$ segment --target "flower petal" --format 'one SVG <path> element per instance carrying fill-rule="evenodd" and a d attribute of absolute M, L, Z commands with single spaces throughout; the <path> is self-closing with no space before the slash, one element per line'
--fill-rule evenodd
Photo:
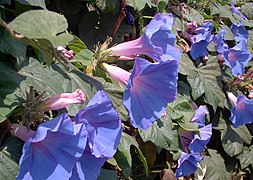
<path fill-rule="evenodd" d="M 236 104 L 231 111 L 230 121 L 233 123 L 233 127 L 236 128 L 241 125 L 246 124 L 248 124 L 253 123 L 253 100 L 249 99 L 246 97 L 242 95 L 237 98 L 237 102 Z"/>
<path fill-rule="evenodd" d="M 84 109 L 80 110 L 78 114 L 76 115 L 75 120 L 78 124 L 82 123 L 86 125 L 89 134 L 88 143 L 93 155 L 96 157 L 112 157 L 115 153 L 121 137 L 122 127 L 122 123 L 116 111 L 113 106 L 111 101 L 108 97 L 105 92 L 101 90 L 97 92 Z"/>
<path fill-rule="evenodd" d="M 157 63 L 151 63 L 141 58 L 136 58 L 134 68 L 131 75 L 126 88 L 124 92 L 123 103 L 129 111 L 130 120 L 133 126 L 144 130 L 149 128 L 155 120 L 159 119 L 165 110 L 167 103 L 174 101 L 176 95 L 177 89 L 178 67 L 178 62 L 174 60 Z"/>

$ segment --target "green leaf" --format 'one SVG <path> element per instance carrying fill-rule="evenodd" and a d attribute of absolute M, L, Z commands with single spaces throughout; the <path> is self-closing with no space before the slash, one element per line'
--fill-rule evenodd
<path fill-rule="evenodd" d="M 26 55 L 26 49 L 27 45 L 23 42 L 19 40 L 15 39 L 10 35 L 8 31 L 0 28 L 0 42 L 1 40 L 0 47 L 0 51 L 4 53 L 13 55 L 17 60 L 17 68 L 20 68 L 23 64 L 24 66 L 25 61 L 27 60 Z"/>
<path fill-rule="evenodd" d="M 245 169 L 246 168 L 250 165 L 253 165 L 253 145 L 248 148 L 249 147 L 243 147 L 243 150 L 241 154 L 237 157 L 239 159 L 241 167 L 241 169 Z"/>
<path fill-rule="evenodd" d="M 206 156 L 205 155 L 204 160 L 201 161 L 200 164 L 202 168 L 206 168 L 205 178 L 203 179 L 214 180 L 227 180 L 232 178 L 232 174 L 229 173 L 226 169 L 225 163 L 223 158 L 221 156 L 216 150 L 208 149 L 208 154 L 209 152 L 210 156 Z M 200 170 L 201 169 L 198 169 L 195 174 L 196 179 L 197 174 L 202 174 Z"/>
<path fill-rule="evenodd" d="M 136 9 L 138 11 L 142 10 L 145 6 L 147 3 L 150 7 L 151 3 L 151 0 L 128 0 L 128 5 L 134 7 L 134 9 Z"/>
<path fill-rule="evenodd" d="M 184 14 L 185 18 L 189 21 L 195 21 L 199 24 L 203 24 L 204 20 L 204 17 L 200 14 L 201 13 L 193 8 L 189 7 L 189 11 L 186 12 L 186 14 Z"/>
<path fill-rule="evenodd" d="M 112 84 L 113 83 L 104 82 L 103 84 L 102 82 L 105 91 L 106 91 L 109 97 L 112 101 L 115 108 L 119 115 L 121 120 L 124 121 L 128 121 L 129 119 L 128 112 L 126 108 L 125 107 L 122 102 L 123 96 L 124 88 L 118 85 Z"/>
<path fill-rule="evenodd" d="M 85 103 L 86 105 L 96 92 L 98 90 L 103 88 L 101 83 L 81 72 L 73 67 L 73 70 L 67 71 L 62 67 L 58 65 L 53 65 L 50 67 L 43 67 L 43 65 L 39 63 L 36 59 L 30 58 L 30 62 L 28 66 L 24 67 L 19 73 L 27 78 L 26 79 L 23 86 L 27 87 L 32 86 L 39 92 L 43 91 L 47 88 L 49 88 L 45 95 L 52 96 L 59 93 L 68 92 L 72 92 L 79 88 L 83 90 L 86 96 L 86 101 Z M 74 116 L 80 109 L 84 107 L 84 105 L 70 105 L 66 107 L 68 111 L 69 115 Z"/>
<path fill-rule="evenodd" d="M 42 7 L 44 9 L 46 9 L 46 5 L 45 0 L 15 0 L 18 2 L 25 5 L 28 5 Z"/>
<path fill-rule="evenodd" d="M 118 3 L 118 1 L 112 0 L 97 0 L 96 3 L 96 4 L 102 12 L 106 13 L 104 12 L 110 12 L 115 11 L 116 3 Z"/>
<path fill-rule="evenodd" d="M 234 37 L 234 36 L 230 28 L 226 25 L 221 25 L 221 28 L 225 29 L 226 33 L 224 39 L 225 40 L 235 40 Z"/>
<path fill-rule="evenodd" d="M 7 63 L 1 62 L 0 63 L 0 93 L 1 91 L 0 96 L 0 123 L 4 121 L 18 105 L 22 103 L 24 101 L 20 98 L 21 96 L 19 86 L 20 82 L 25 78 L 17 74 L 17 72 L 12 69 Z"/>
<path fill-rule="evenodd" d="M 8 26 L 16 32 L 25 36 L 32 39 L 46 39 L 51 42 L 54 48 L 56 48 L 61 45 L 63 46 L 68 44 L 73 40 L 73 36 L 70 34 L 65 32 L 68 26 L 67 21 L 64 16 L 54 12 L 43 10 L 30 10 L 20 15 L 13 20 Z"/>
<path fill-rule="evenodd" d="M 249 35 L 247 43 L 247 47 L 250 52 L 253 53 L 253 30 L 250 30 L 248 31 Z"/>
<path fill-rule="evenodd" d="M 118 164 L 122 170 L 123 175 L 127 178 L 129 178 L 132 170 L 131 171 L 132 165 L 132 159 L 130 151 L 130 148 L 133 144 L 133 146 L 138 147 L 138 144 L 136 140 L 131 136 L 123 132 L 122 135 L 120 142 L 120 143 L 118 146 L 118 150 L 114 157 L 115 157 L 116 160 Z"/>
<path fill-rule="evenodd" d="M 222 119 L 220 119 L 219 127 L 220 125 L 224 128 L 223 129 L 221 132 L 221 139 L 222 145 L 225 151 L 228 155 L 232 157 L 236 155 L 241 153 L 243 149 L 243 144 L 244 142 L 248 144 L 250 144 L 252 138 L 250 133 L 246 126 L 241 126 L 237 128 L 233 128 L 229 123 Z"/>
<path fill-rule="evenodd" d="M 12 160 L 12 159 L 9 153 L 4 149 L 5 150 L 0 151 L 0 179 L 13 180 L 14 180 L 18 172 L 19 168 L 18 164 Z"/>
<path fill-rule="evenodd" d="M 201 64 L 199 68 L 194 67 L 192 63 L 191 62 L 190 63 L 188 58 L 182 58 L 180 63 L 179 72 L 183 72 L 187 76 L 187 80 L 188 80 L 191 86 L 193 99 L 195 100 L 200 97 L 204 92 L 206 94 L 205 95 L 207 103 L 213 106 L 214 110 L 216 110 L 218 106 L 223 107 L 223 103 L 225 98 L 225 96 L 222 89 L 222 81 L 220 67 L 217 61 L 217 58 L 209 55 L 208 58 L 207 64 L 205 65 Z"/>
<path fill-rule="evenodd" d="M 77 37 L 78 36 L 73 35 L 74 39 L 71 44 L 68 45 L 68 49 L 69 48 L 74 51 L 75 54 L 78 54 L 81 50 L 86 49 L 87 49 L 86 45 L 82 42 L 82 40 Z"/>
<path fill-rule="evenodd" d="M 253 18 L 253 3 L 245 3 L 245 4 L 241 6 L 241 10 L 240 10 L 243 14 L 244 16 L 245 14 L 245 17 L 252 20 Z"/>
<path fill-rule="evenodd" d="M 98 180 L 105 180 L 106 179 L 111 180 L 115 179 L 116 180 L 117 178 L 117 171 L 115 170 L 109 170 L 101 168 L 100 174 L 98 178 Z"/>
<path fill-rule="evenodd" d="M 92 58 L 94 53 L 88 49 L 85 49 L 81 50 L 78 54 L 77 53 L 71 61 L 72 62 L 79 62 L 84 66 L 92 66 Z"/>
<path fill-rule="evenodd" d="M 95 45 L 99 44 L 98 43 L 98 42 L 105 41 L 108 36 L 112 37 L 115 24 L 119 15 L 120 14 L 110 13 L 106 13 L 99 15 L 97 12 L 94 11 L 87 13 L 83 16 L 78 28 L 80 37 L 87 46 L 89 49 L 93 49 Z M 113 38 L 113 42 L 111 43 L 118 43 L 122 42 L 122 38 L 124 35 L 132 33 L 132 27 L 126 21 L 122 21 L 118 29 Z"/>
<path fill-rule="evenodd" d="M 163 148 L 167 150 L 171 150 L 173 151 L 177 150 L 179 146 L 178 143 L 178 135 L 177 130 L 173 129 L 172 123 L 170 115 L 171 112 L 170 111 L 168 107 L 166 113 L 168 114 L 167 115 L 158 120 L 148 129 L 144 131 L 143 130 L 139 130 L 140 135 L 142 138 L 144 142 L 152 141 L 155 145 L 161 148 Z"/>

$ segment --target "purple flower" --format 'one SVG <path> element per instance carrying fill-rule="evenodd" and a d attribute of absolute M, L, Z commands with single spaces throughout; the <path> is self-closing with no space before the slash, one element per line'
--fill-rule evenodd
<path fill-rule="evenodd" d="M 238 42 L 243 41 L 247 42 L 248 36 L 249 36 L 248 32 L 245 28 L 243 24 L 241 22 L 238 24 L 233 23 L 230 28 L 235 37 L 235 40 Z"/>
<path fill-rule="evenodd" d="M 133 70 L 130 76 L 128 83 L 124 92 L 123 103 L 129 111 L 130 121 L 134 127 L 139 128 L 143 130 L 148 129 L 153 123 L 155 121 L 160 118 L 163 112 L 165 111 L 167 103 L 174 101 L 176 95 L 177 89 L 178 67 L 178 61 L 174 60 L 168 61 L 163 61 L 155 63 L 151 63 L 141 58 L 136 58 Z"/>
<path fill-rule="evenodd" d="M 241 125 L 253 123 L 253 100 L 249 99 L 246 97 L 242 95 L 238 96 L 236 102 L 234 102 L 236 98 L 232 93 L 229 93 L 229 97 L 234 105 L 234 106 L 231 111 L 230 121 L 233 123 L 233 127 L 236 128 Z"/>
<path fill-rule="evenodd" d="M 192 153 L 190 154 L 182 152 L 178 160 L 178 166 L 176 170 L 175 174 L 177 178 L 184 176 L 189 175 L 195 172 L 196 171 L 198 166 L 197 165 L 199 162 L 203 160 L 203 156 L 200 155 L 200 153 Z"/>
<path fill-rule="evenodd" d="M 100 172 L 102 165 L 109 159 L 106 157 L 102 158 L 98 158 L 91 154 L 91 152 L 89 148 L 86 148 L 81 158 L 80 159 L 73 168 L 72 175 L 70 179 L 71 180 L 88 180 L 97 179 L 100 173 Z"/>
<path fill-rule="evenodd" d="M 213 26 L 211 22 L 209 21 L 208 21 L 204 23 L 203 26 L 196 28 L 193 33 L 197 35 L 188 35 L 188 39 L 190 36 L 190 41 L 192 42 L 191 47 L 190 54 L 194 60 L 198 58 L 206 55 L 207 53 L 207 47 L 212 40 L 213 39 L 213 35 L 211 33 L 212 29 L 213 31 Z"/>
<path fill-rule="evenodd" d="M 179 61 L 182 55 L 180 49 L 174 47 L 176 37 L 170 31 L 172 28 L 173 22 L 173 18 L 172 14 L 165 15 L 158 13 L 154 17 L 147 26 L 142 36 L 135 40 L 119 44 L 111 48 L 111 55 L 116 56 L 120 56 L 131 57 L 131 58 L 137 55 L 144 54 L 152 58 L 156 61 L 178 60 Z"/>
<path fill-rule="evenodd" d="M 225 33 L 226 33 L 225 29 L 223 29 L 216 35 L 215 35 L 213 39 L 215 48 L 216 50 L 219 54 L 223 54 L 224 50 L 227 50 L 228 48 L 228 46 L 224 40 Z"/>
<path fill-rule="evenodd" d="M 208 112 L 206 106 L 200 106 L 196 111 L 196 112 L 194 116 L 190 122 L 197 123 L 199 128 L 199 133 L 192 132 L 181 129 L 179 129 L 179 134 L 183 151 L 188 152 L 202 152 L 204 151 L 204 147 L 210 140 L 210 138 L 212 134 L 212 124 L 205 126 L 205 115 L 209 113 Z"/>
<path fill-rule="evenodd" d="M 79 113 L 75 116 L 75 120 L 77 124 L 86 124 L 86 129 L 84 130 L 88 132 L 88 145 L 92 153 L 96 157 L 109 157 L 107 158 L 113 157 L 116 151 L 121 137 L 122 129 L 122 123 L 116 111 L 113 106 L 111 101 L 108 97 L 104 91 L 98 91 L 90 101 L 86 107 L 78 112 Z"/>
<path fill-rule="evenodd" d="M 209 113 L 205 105 L 201 106 L 198 106 L 200 107 L 196 110 L 195 114 L 192 119 L 191 122 L 196 123 L 197 123 L 199 128 L 204 127 L 205 125 L 205 116 Z"/>
<path fill-rule="evenodd" d="M 224 59 L 226 63 L 226 65 L 230 67 L 234 76 L 236 76 L 244 74 L 244 69 L 248 62 L 251 60 L 252 56 L 250 52 L 248 50 L 246 46 L 246 42 L 244 41 L 240 41 L 237 45 L 232 48 L 228 49 L 229 50 L 224 50 L 223 55 L 224 55 Z"/>
<path fill-rule="evenodd" d="M 74 125 L 70 119 L 67 114 L 63 114 L 49 121 L 42 123 L 38 128 L 32 137 L 24 139 L 25 140 L 27 139 L 23 147 L 22 156 L 20 160 L 20 168 L 16 179 L 66 179 L 70 178 L 73 167 L 82 155 L 87 141 L 87 137 L 82 131 L 82 124 Z M 25 129 L 16 128 L 15 131 L 21 131 Z M 28 132 L 26 128 L 25 131 L 18 133 L 20 134 Z"/>
<path fill-rule="evenodd" d="M 247 20 L 247 18 L 239 11 L 240 7 L 235 7 L 235 6 L 232 0 L 230 0 L 231 8 L 231 12 L 240 16 L 242 19 Z"/>

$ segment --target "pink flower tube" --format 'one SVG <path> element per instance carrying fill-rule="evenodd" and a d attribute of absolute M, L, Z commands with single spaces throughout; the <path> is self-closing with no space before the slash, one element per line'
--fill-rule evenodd
<path fill-rule="evenodd" d="M 127 71 L 123 69 L 116 66 L 110 65 L 106 63 L 103 63 L 102 66 L 107 73 L 115 80 L 124 85 L 127 85 L 129 78 L 131 73 L 130 73 Z"/>
<path fill-rule="evenodd" d="M 60 109 L 72 104 L 82 104 L 84 103 L 86 98 L 84 93 L 81 89 L 77 89 L 75 92 L 69 93 L 64 93 L 58 94 L 52 97 L 48 98 L 44 101 L 42 106 L 41 109 L 45 111 L 48 110 L 55 110 Z"/>

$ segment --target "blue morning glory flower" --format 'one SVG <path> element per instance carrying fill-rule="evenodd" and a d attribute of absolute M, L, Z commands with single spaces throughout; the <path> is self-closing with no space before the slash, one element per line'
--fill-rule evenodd
<path fill-rule="evenodd" d="M 231 8 L 232 6 L 231 11 L 233 13 L 239 15 L 242 19 L 247 20 L 247 18 L 239 11 L 237 7 L 236 8 L 232 0 L 230 0 Z"/>
<path fill-rule="evenodd" d="M 170 30 L 172 29 L 173 23 L 173 15 L 169 14 L 165 15 L 158 13 L 154 17 L 146 27 L 142 36 L 135 40 L 130 41 L 119 44 L 111 48 L 111 55 L 116 56 L 121 56 L 134 58 L 137 55 L 144 54 L 152 58 L 156 61 L 160 61 L 175 60 L 179 61 L 181 59 L 182 53 L 179 48 L 175 48 L 174 45 L 176 37 L 172 34 Z"/>
<path fill-rule="evenodd" d="M 111 101 L 108 97 L 105 92 L 101 90 L 96 93 L 85 108 L 79 111 L 75 117 L 76 124 L 85 124 L 84 131 L 87 131 L 88 135 L 88 145 L 91 150 L 92 154 L 96 157 L 113 157 L 116 151 L 121 137 L 122 129 L 122 123 L 116 111 L 113 106 Z"/>
<path fill-rule="evenodd" d="M 226 33 L 225 29 L 221 29 L 221 30 L 218 34 L 214 36 L 213 40 L 216 51 L 220 54 L 223 54 L 224 50 L 227 50 L 228 49 L 228 45 L 227 44 L 224 40 L 225 33 Z"/>
<path fill-rule="evenodd" d="M 209 21 L 208 21 L 203 24 L 204 25 L 195 29 L 195 34 L 197 35 L 193 35 L 191 38 L 191 43 L 192 41 L 191 47 L 190 54 L 194 60 L 198 58 L 206 55 L 207 53 L 207 47 L 212 40 L 213 39 L 213 35 L 211 33 L 213 29 L 213 26 L 211 22 Z"/>
<path fill-rule="evenodd" d="M 123 103 L 129 111 L 130 121 L 134 127 L 139 128 L 143 130 L 148 129 L 156 120 L 160 118 L 162 114 L 165 110 L 168 103 L 174 101 L 176 96 L 177 89 L 178 67 L 178 61 L 174 60 L 164 61 L 153 63 L 141 58 L 136 58 L 133 70 L 130 76 L 128 83 L 124 92 Z"/>
<path fill-rule="evenodd" d="M 197 170 L 198 166 L 196 165 L 201 161 L 202 161 L 204 157 L 199 154 L 201 153 L 192 153 L 190 154 L 182 152 L 179 159 L 178 160 L 178 166 L 176 170 L 175 174 L 177 178 L 184 176 L 189 175 L 193 173 Z"/>
<path fill-rule="evenodd" d="M 198 124 L 199 129 L 199 133 L 197 133 L 189 131 L 184 130 L 180 128 L 179 130 L 179 134 L 182 147 L 183 151 L 188 152 L 193 152 L 191 153 L 198 152 L 202 152 L 204 151 L 204 147 L 210 140 L 212 133 L 212 124 L 205 126 L 205 117 L 208 112 L 206 106 L 200 106 L 196 111 L 195 115 L 194 116 L 191 121 L 192 122 Z"/>
<path fill-rule="evenodd" d="M 38 128 L 34 136 L 29 138 L 25 143 L 23 147 L 22 154 L 20 161 L 20 168 L 16 179 L 69 179 L 72 173 L 72 169 L 78 160 L 82 156 L 87 140 L 87 136 L 84 136 L 82 130 L 83 125 L 74 125 L 70 119 L 67 114 L 63 114 L 49 121 L 42 123 Z"/>
<path fill-rule="evenodd" d="M 225 49 L 223 53 L 225 62 L 226 62 L 226 65 L 230 67 L 234 76 L 236 76 L 244 74 L 244 69 L 248 62 L 251 60 L 252 56 L 250 52 L 248 50 L 246 46 L 246 42 L 244 41 L 240 41 L 237 45 L 232 48 L 226 50 Z"/>
<path fill-rule="evenodd" d="M 241 125 L 253 123 L 253 100 L 249 99 L 246 97 L 242 95 L 241 95 L 237 97 L 237 101 L 231 111 L 230 121 L 233 123 L 233 127 L 236 128 Z"/>

